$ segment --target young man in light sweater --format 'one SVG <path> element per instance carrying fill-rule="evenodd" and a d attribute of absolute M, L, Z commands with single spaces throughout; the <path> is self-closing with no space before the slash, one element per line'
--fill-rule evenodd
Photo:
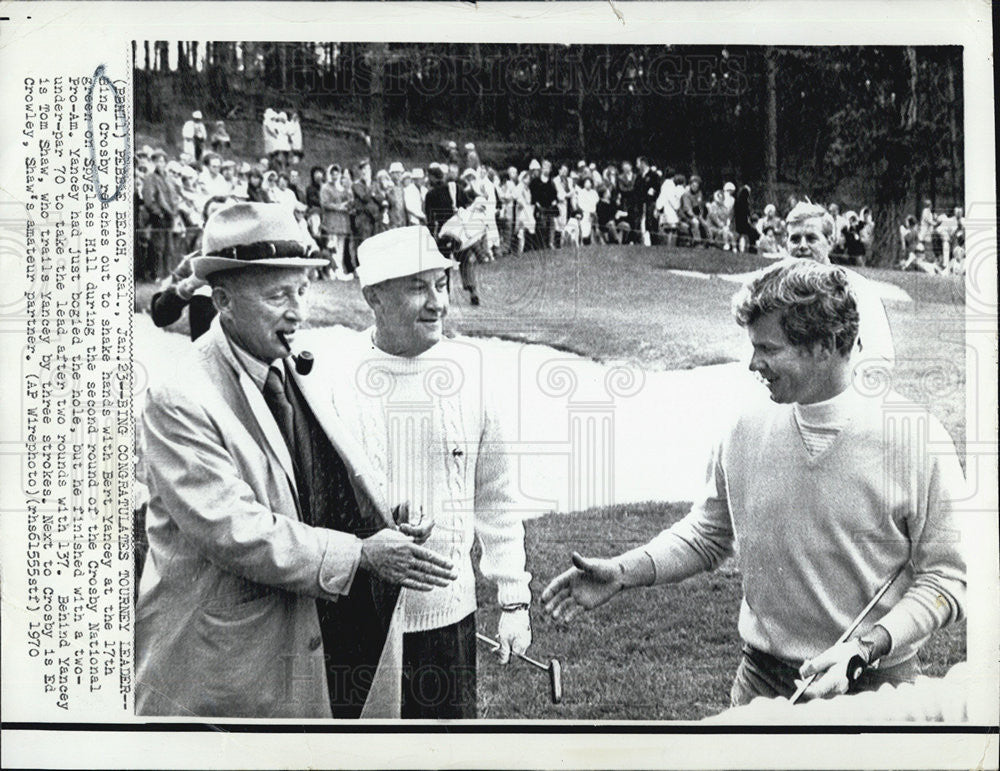
<path fill-rule="evenodd" d="M 734 299 L 734 316 L 748 331 L 754 352 L 749 368 L 766 382 L 771 399 L 747 407 L 715 448 L 704 495 L 686 517 L 644 546 L 612 559 L 588 559 L 573 553 L 573 567 L 552 581 L 541 596 L 547 613 L 568 621 L 583 609 L 595 608 L 626 588 L 678 582 L 736 556 L 744 591 L 738 624 L 743 654 L 731 692 L 732 705 L 746 704 L 756 696 L 791 697 L 799 678 L 819 674 L 806 696 L 821 697 L 848 690 L 847 664 L 858 655 L 866 666 L 852 690 L 871 690 L 885 683 L 912 682 L 920 672 L 916 652 L 933 631 L 964 616 L 965 568 L 951 501 L 961 498 L 964 478 L 950 438 L 941 425 L 922 408 L 894 392 L 870 398 L 852 387 L 850 358 L 858 331 L 858 308 L 844 269 L 807 260 L 793 260 L 776 265 L 747 284 Z M 835 642 L 884 583 L 903 570 L 848 642 Z"/>
<path fill-rule="evenodd" d="M 378 234 L 360 244 L 358 274 L 363 293 L 375 316 L 375 326 L 363 332 L 344 331 L 329 345 L 336 351 L 337 369 L 332 394 L 338 413 L 366 450 L 392 506 L 406 504 L 411 520 L 433 518 L 434 528 L 425 547 L 452 561 L 460 577 L 445 590 L 421 594 L 405 592 L 404 676 L 402 718 L 476 718 L 476 603 L 472 551 L 475 539 L 482 545 L 481 573 L 498 586 L 500 661 L 506 665 L 512 651 L 523 653 L 531 643 L 529 573 L 525 571 L 524 528 L 514 504 L 503 437 L 483 375 L 480 348 L 442 337 L 442 325 L 449 306 L 447 271 L 457 264 L 441 255 L 428 228 L 412 225 Z"/>

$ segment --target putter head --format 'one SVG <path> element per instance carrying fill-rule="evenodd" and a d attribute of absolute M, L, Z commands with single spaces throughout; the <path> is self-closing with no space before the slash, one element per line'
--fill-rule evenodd
<path fill-rule="evenodd" d="M 560 662 L 556 659 L 551 659 L 548 667 L 550 679 L 550 692 L 552 703 L 559 704 L 562 699 L 562 688 L 561 667 Z"/>

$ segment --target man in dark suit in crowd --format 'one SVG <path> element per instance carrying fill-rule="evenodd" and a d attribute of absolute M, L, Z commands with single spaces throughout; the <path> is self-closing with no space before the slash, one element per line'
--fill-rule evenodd
<path fill-rule="evenodd" d="M 532 169 L 532 177 L 529 187 L 531 199 L 535 207 L 536 223 L 536 248 L 554 248 L 554 242 L 555 234 L 554 223 L 557 212 L 557 191 L 551 176 L 552 162 L 546 159 L 542 161 L 539 170 Z"/>
<path fill-rule="evenodd" d="M 438 236 L 441 226 L 454 215 L 456 208 L 447 184 L 444 171 L 438 165 L 432 165 L 428 171 L 428 178 L 430 185 L 424 200 L 424 209 L 427 220 L 427 225 L 434 237 Z"/>
<path fill-rule="evenodd" d="M 642 205 L 640 225 L 642 232 L 650 234 L 650 243 L 652 243 L 652 236 L 658 232 L 657 219 L 655 213 L 657 199 L 660 192 L 663 180 L 659 172 L 653 169 L 645 157 L 641 156 L 636 160 L 639 173 L 639 185 L 641 194 L 636 197 L 640 199 Z"/>

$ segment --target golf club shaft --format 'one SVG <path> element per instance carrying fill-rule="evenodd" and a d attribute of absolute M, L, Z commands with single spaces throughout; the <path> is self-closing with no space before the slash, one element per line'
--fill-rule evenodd
<path fill-rule="evenodd" d="M 544 671 L 548 671 L 549 667 L 536 660 L 521 653 L 511 650 L 513 655 L 530 664 Z M 477 632 L 476 635 L 478 639 L 493 646 L 496 650 L 501 647 L 498 641 L 481 634 Z"/>
<path fill-rule="evenodd" d="M 905 568 L 905 564 L 879 589 L 870 601 L 837 640 L 836 645 L 848 640 L 854 633 L 866 617 L 882 598 L 896 579 L 901 575 Z M 790 700 L 791 704 L 795 704 L 820 674 L 817 672 L 806 679 L 796 690 Z"/>

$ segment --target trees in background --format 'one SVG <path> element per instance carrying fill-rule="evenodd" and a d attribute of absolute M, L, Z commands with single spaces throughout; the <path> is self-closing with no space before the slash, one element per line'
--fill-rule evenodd
<path fill-rule="evenodd" d="M 366 136 L 376 163 L 405 145 L 433 155 L 437 139 L 475 139 L 492 165 L 522 164 L 535 155 L 604 162 L 648 154 L 660 167 L 701 174 L 712 186 L 728 179 L 752 185 L 755 207 L 783 202 L 789 191 L 855 206 L 870 204 L 888 225 L 930 197 L 938 208 L 961 203 L 964 182 L 961 49 L 957 47 L 871 46 L 864 47 L 644 46 L 458 43 L 413 44 L 311 42 L 283 43 L 155 41 L 133 46 L 137 118 L 162 122 L 174 106 L 184 111 L 212 100 L 225 117 L 258 121 L 266 106 L 302 110 L 306 125 L 318 130 L 328 126 Z"/>

